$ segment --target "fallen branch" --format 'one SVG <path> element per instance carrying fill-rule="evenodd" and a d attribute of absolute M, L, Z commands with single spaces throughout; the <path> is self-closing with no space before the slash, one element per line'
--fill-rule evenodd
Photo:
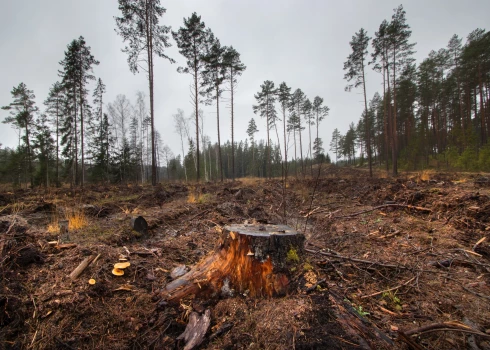
<path fill-rule="evenodd" d="M 421 346 L 414 341 L 407 335 L 403 332 L 402 331 L 398 331 L 398 340 L 405 342 L 408 345 L 413 349 L 418 350 L 425 350 L 425 348 Z"/>
<path fill-rule="evenodd" d="M 73 243 L 69 243 L 65 244 L 59 244 L 55 246 L 55 248 L 60 249 L 68 249 L 72 248 L 77 247 L 77 244 Z"/>
<path fill-rule="evenodd" d="M 73 280 L 77 279 L 81 274 L 92 262 L 95 258 L 93 255 L 86 257 L 70 274 L 69 277 Z"/>
<path fill-rule="evenodd" d="M 361 300 L 362 299 L 378 295 L 387 292 L 391 291 L 396 290 L 406 285 L 415 279 L 415 277 L 412 278 L 406 282 L 402 284 L 392 288 L 381 291 L 371 294 L 363 296 L 361 296 Z"/>
<path fill-rule="evenodd" d="M 477 335 L 490 340 L 490 335 L 487 334 L 474 329 L 466 325 L 456 322 L 446 322 L 442 323 L 431 324 L 427 325 L 404 332 L 408 336 L 412 335 L 425 333 L 437 331 L 458 331 Z"/>
<path fill-rule="evenodd" d="M 486 240 L 486 236 L 482 237 L 479 241 L 478 240 L 475 244 L 472 249 L 475 250 L 478 246 L 479 245 Z"/>
<path fill-rule="evenodd" d="M 204 214 L 205 214 L 211 210 L 212 209 L 209 209 L 202 211 L 188 219 L 186 220 L 190 222 L 191 221 L 195 219 Z"/>
<path fill-rule="evenodd" d="M 321 251 L 317 251 L 309 249 L 305 249 L 305 251 L 311 253 L 316 254 L 320 254 L 326 256 L 350 261 L 355 262 L 367 264 L 380 266 L 390 268 L 392 268 L 410 270 L 410 268 L 406 266 L 402 265 L 397 265 L 380 263 L 378 262 L 348 257 Z"/>
<path fill-rule="evenodd" d="M 356 216 L 362 214 L 370 212 L 376 210 L 389 207 L 396 207 L 403 208 L 412 209 L 425 212 L 432 212 L 432 210 L 427 208 L 410 205 L 396 204 L 385 204 L 383 205 L 377 206 L 370 209 L 368 209 L 351 214 L 339 216 L 335 216 L 334 218 L 348 218 Z"/>
<path fill-rule="evenodd" d="M 308 288 L 307 287 L 306 293 L 309 293 L 315 290 L 318 286 L 326 281 L 326 279 L 322 279 L 320 280 L 313 285 Z"/>

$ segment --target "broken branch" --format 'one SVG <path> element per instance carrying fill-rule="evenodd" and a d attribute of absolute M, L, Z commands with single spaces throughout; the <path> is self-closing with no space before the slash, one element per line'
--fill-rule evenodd
<path fill-rule="evenodd" d="M 363 296 L 361 296 L 361 300 L 362 299 L 378 295 L 387 292 L 391 291 L 396 290 L 406 285 L 415 279 L 415 277 L 412 278 L 406 282 L 402 284 L 395 287 L 391 288 L 381 291 L 367 295 Z"/>
<path fill-rule="evenodd" d="M 86 257 L 70 274 L 69 277 L 73 280 L 77 279 L 81 274 L 91 263 L 95 258 L 93 255 Z"/>
<path fill-rule="evenodd" d="M 370 209 L 368 209 L 351 214 L 339 216 L 335 216 L 334 218 L 348 218 L 356 216 L 362 214 L 370 212 L 376 210 L 389 207 L 396 207 L 403 208 L 412 209 L 425 212 L 432 212 L 432 210 L 427 208 L 410 205 L 396 204 L 385 204 L 383 205 L 377 206 Z"/>
<path fill-rule="evenodd" d="M 347 256 L 338 255 L 326 252 L 312 250 L 310 249 L 305 249 L 305 251 L 311 253 L 315 254 L 319 254 L 330 257 L 337 258 L 345 260 L 367 264 L 380 266 L 389 268 L 393 268 L 409 270 L 410 268 L 406 266 L 402 265 L 397 265 L 380 263 L 378 262 L 365 260 L 361 259 L 346 257 Z"/>

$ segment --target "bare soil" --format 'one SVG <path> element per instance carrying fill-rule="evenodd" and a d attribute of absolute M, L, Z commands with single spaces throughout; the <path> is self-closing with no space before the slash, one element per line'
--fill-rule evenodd
<path fill-rule="evenodd" d="M 143 186 L 99 186 L 76 190 L 67 189 L 3 191 L 0 195 L 0 349 L 182 349 L 185 344 L 176 338 L 185 331 L 190 313 L 210 309 L 212 323 L 200 349 L 490 349 L 490 188 L 481 174 L 442 173 L 404 174 L 397 178 L 367 177 L 365 171 L 346 168 L 323 167 L 321 175 L 289 180 L 285 192 L 280 179 L 263 181 L 246 179 L 234 182 L 193 185 L 170 183 L 155 188 Z M 248 223 L 287 224 L 306 235 L 305 254 L 295 270 L 295 287 L 287 297 L 257 299 L 245 295 L 219 296 L 205 299 L 189 298 L 172 307 L 162 297 L 162 289 L 172 280 L 170 272 L 179 265 L 192 266 L 215 249 L 221 229 L 227 224 Z M 85 227 L 70 231 L 68 240 L 59 246 L 47 243 L 58 239 L 58 233 L 48 231 L 48 226 L 71 211 L 81 212 L 88 221 Z M 130 217 L 142 215 L 149 224 L 148 234 L 141 234 L 131 229 Z M 76 280 L 67 277 L 89 255 L 99 256 Z M 112 275 L 112 268 L 122 255 L 132 263 L 123 276 Z M 96 284 L 87 283 L 92 277 Z"/>

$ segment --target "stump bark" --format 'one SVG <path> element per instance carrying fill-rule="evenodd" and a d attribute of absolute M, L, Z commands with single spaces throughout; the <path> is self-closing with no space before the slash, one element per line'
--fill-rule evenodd
<path fill-rule="evenodd" d="M 286 295 L 290 290 L 291 272 L 302 260 L 305 236 L 287 226 L 281 225 L 226 225 L 221 235 L 217 249 L 210 255 L 205 258 L 183 276 L 171 282 L 164 288 L 163 296 L 167 301 L 176 303 L 184 298 L 192 296 L 209 297 L 221 295 L 232 296 L 236 293 L 244 294 L 253 297 L 269 297 Z"/>

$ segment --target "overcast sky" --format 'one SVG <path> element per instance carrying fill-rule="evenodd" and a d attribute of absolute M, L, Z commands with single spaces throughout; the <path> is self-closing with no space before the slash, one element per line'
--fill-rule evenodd
<path fill-rule="evenodd" d="M 330 108 L 330 114 L 319 128 L 327 152 L 333 129 L 338 128 L 344 135 L 351 121 L 357 123 L 363 108 L 361 91 L 345 92 L 343 64 L 350 52 L 349 42 L 353 34 L 363 26 L 371 37 L 384 19 L 390 20 L 394 10 L 401 2 L 388 0 L 358 1 L 308 0 L 298 1 L 282 0 L 179 0 L 161 1 L 167 11 L 161 22 L 177 30 L 183 23 L 183 19 L 196 12 L 220 40 L 222 45 L 234 45 L 247 69 L 240 78 L 235 100 L 236 140 L 245 139 L 248 121 L 254 116 L 260 131 L 257 138 L 265 138 L 265 120 L 253 114 L 254 95 L 265 80 L 273 80 L 277 86 L 284 81 L 293 89 L 300 88 L 312 101 L 315 96 L 321 96 Z M 10 91 L 22 81 L 35 93 L 37 105 L 42 109 L 50 86 L 58 80 L 59 64 L 70 41 L 82 35 L 101 64 L 94 69 L 94 74 L 102 79 L 107 87 L 105 102 L 113 102 L 118 94 L 125 94 L 134 104 L 138 89 L 148 94 L 146 77 L 142 73 L 134 75 L 129 71 L 126 54 L 121 52 L 123 41 L 114 31 L 115 23 L 114 17 L 119 15 L 117 0 L 0 0 L 0 106 L 8 105 L 12 100 Z M 464 38 L 477 27 L 489 29 L 490 0 L 411 0 L 404 3 L 408 23 L 413 31 L 411 41 L 417 43 L 415 57 L 419 63 L 432 51 L 445 47 L 454 33 Z M 155 106 L 156 128 L 177 155 L 179 151 L 178 137 L 174 131 L 173 116 L 180 107 L 189 116 L 192 110 L 189 94 L 191 76 L 177 73 L 177 67 L 185 63 L 172 38 L 173 47 L 166 52 L 178 62 L 173 65 L 162 59 L 155 60 Z M 202 106 L 205 113 L 205 133 L 216 141 L 216 119 L 215 108 Z M 5 146 L 15 146 L 18 138 L 10 125 L 0 124 L 0 142 Z M 367 75 L 367 94 L 370 99 L 376 91 L 381 91 L 381 76 L 369 69 Z M 229 108 L 221 111 L 221 140 L 231 139 Z M 4 119 L 8 112 L 0 110 L 0 120 Z"/>

